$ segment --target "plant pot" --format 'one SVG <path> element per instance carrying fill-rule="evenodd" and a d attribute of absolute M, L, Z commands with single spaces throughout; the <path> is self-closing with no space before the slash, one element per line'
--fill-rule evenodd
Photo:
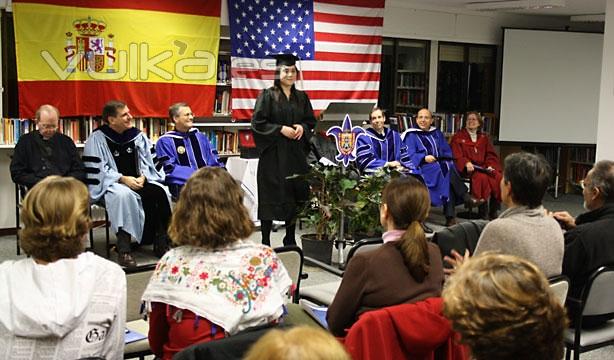
<path fill-rule="evenodd" d="M 301 236 L 302 248 L 304 256 L 312 258 L 330 265 L 331 263 L 333 245 L 333 241 L 327 240 L 317 240 L 316 235 L 314 234 L 305 234 Z"/>

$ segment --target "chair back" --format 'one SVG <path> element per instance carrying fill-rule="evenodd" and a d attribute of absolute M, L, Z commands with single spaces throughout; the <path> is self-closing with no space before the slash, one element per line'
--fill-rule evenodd
<path fill-rule="evenodd" d="M 243 358 L 251 346 L 269 331 L 273 326 L 267 325 L 252 329 L 248 329 L 242 332 L 232 336 L 217 340 L 210 341 L 193 345 L 182 350 L 173 357 L 174 360 L 196 360 L 200 359 L 215 360 L 231 360 Z"/>
<path fill-rule="evenodd" d="M 614 266 L 610 265 L 611 266 L 603 266 L 596 270 L 589 278 L 589 280 L 583 291 L 583 305 L 582 316 L 590 316 L 614 313 L 614 290 Z"/>
<path fill-rule="evenodd" d="M 353 256 L 359 253 L 364 252 L 375 250 L 383 244 L 383 240 L 380 236 L 375 238 L 369 238 L 363 239 L 355 243 L 349 251 L 347 258 L 346 263 L 350 263 L 349 262 Z"/>
<path fill-rule="evenodd" d="M 298 296 L 300 289 L 300 284 L 303 267 L 303 263 L 304 259 L 302 250 L 297 246 L 294 245 L 290 246 L 286 246 L 275 248 L 274 250 L 286 269 L 292 281 L 293 286 L 295 287 L 292 294 L 292 300 L 294 303 L 298 303 Z"/>
<path fill-rule="evenodd" d="M 550 288 L 553 293 L 558 300 L 560 304 L 564 306 L 569 288 L 569 279 L 563 275 L 552 277 L 548 279 L 550 284 Z"/>
<path fill-rule="evenodd" d="M 127 297 L 127 305 L 126 320 L 127 322 L 142 319 L 141 310 L 141 306 L 142 302 L 141 299 L 144 292 L 154 271 L 155 265 L 149 265 L 147 266 L 137 268 L 126 273 Z"/>
<path fill-rule="evenodd" d="M 451 256 L 451 251 L 455 250 L 461 254 L 465 253 L 465 250 L 469 250 L 470 254 L 473 254 L 484 226 L 489 222 L 484 220 L 474 220 L 472 221 L 462 222 L 458 224 L 448 227 L 434 233 L 431 241 L 439 246 L 442 256 Z M 450 267 L 450 265 L 444 262 L 444 267 Z"/>

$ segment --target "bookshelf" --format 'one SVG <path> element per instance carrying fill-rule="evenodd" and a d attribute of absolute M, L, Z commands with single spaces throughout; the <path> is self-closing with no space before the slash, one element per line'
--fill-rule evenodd
<path fill-rule="evenodd" d="M 465 114 L 457 113 L 433 113 L 433 126 L 442 131 L 448 140 L 457 132 L 465 126 Z M 403 132 L 411 127 L 417 127 L 416 122 L 416 113 L 398 113 L 388 119 L 390 123 L 397 123 L 399 132 Z M 495 114 L 490 113 L 486 113 L 481 115 L 483 122 L 482 131 L 489 135 L 491 139 L 496 138 L 497 124 Z"/>
<path fill-rule="evenodd" d="M 413 113 L 428 105 L 428 70 L 430 41 L 385 38 L 382 45 L 382 57 L 379 104 L 392 113 Z"/>
<path fill-rule="evenodd" d="M 595 160 L 596 150 L 594 146 L 587 146 L 585 147 L 573 147 L 568 150 L 569 159 L 567 163 L 567 173 L 565 190 L 567 193 L 581 191 L 580 183 L 586 176 L 589 170 L 593 167 Z"/>

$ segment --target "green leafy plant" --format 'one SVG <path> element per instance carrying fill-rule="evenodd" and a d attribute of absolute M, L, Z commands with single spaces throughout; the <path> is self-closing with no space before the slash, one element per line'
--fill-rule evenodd
<path fill-rule="evenodd" d="M 400 176 L 397 171 L 387 168 L 381 169 L 371 174 L 361 176 L 353 163 L 346 168 L 339 166 L 327 166 L 318 163 L 310 165 L 310 171 L 301 177 L 307 180 L 310 185 L 310 197 L 299 215 L 306 224 L 313 226 L 318 240 L 335 240 L 339 230 L 341 214 L 345 214 L 345 221 L 349 224 L 348 229 L 353 236 L 359 234 L 369 236 L 381 234 L 382 230 L 379 220 L 379 208 L 381 201 L 381 192 L 386 183 L 393 177 Z"/>
<path fill-rule="evenodd" d="M 357 185 L 354 190 L 355 197 L 351 211 L 348 215 L 349 219 L 349 231 L 356 240 L 366 237 L 372 237 L 380 235 L 383 230 L 380 222 L 379 213 L 379 209 L 381 202 L 381 193 L 385 185 L 389 182 L 391 178 L 401 176 L 401 173 L 393 169 L 387 168 L 382 168 L 375 172 L 367 175 L 362 175 Z"/>
<path fill-rule="evenodd" d="M 310 196 L 299 216 L 309 225 L 314 226 L 317 240 L 334 240 L 338 232 L 340 222 L 341 214 L 348 212 L 353 204 L 351 197 L 358 183 L 358 177 L 356 169 L 353 167 L 344 168 L 340 166 L 326 166 L 320 163 L 310 164 L 310 171 L 301 177 L 307 180 L 310 185 Z"/>

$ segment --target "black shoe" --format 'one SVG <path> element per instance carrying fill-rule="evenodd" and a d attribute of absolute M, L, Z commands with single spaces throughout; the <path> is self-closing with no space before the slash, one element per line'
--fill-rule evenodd
<path fill-rule="evenodd" d="M 447 220 L 446 221 L 445 226 L 448 227 L 458 224 L 456 217 L 449 217 L 445 219 Z"/>
<path fill-rule="evenodd" d="M 137 266 L 136 260 L 134 258 L 131 253 L 127 252 L 125 253 L 120 253 L 118 256 L 118 264 L 123 267 L 128 268 L 136 268 Z"/>
<path fill-rule="evenodd" d="M 424 232 L 430 234 L 434 232 L 433 229 L 427 226 L 426 223 L 421 223 L 422 229 L 423 227 Z"/>

